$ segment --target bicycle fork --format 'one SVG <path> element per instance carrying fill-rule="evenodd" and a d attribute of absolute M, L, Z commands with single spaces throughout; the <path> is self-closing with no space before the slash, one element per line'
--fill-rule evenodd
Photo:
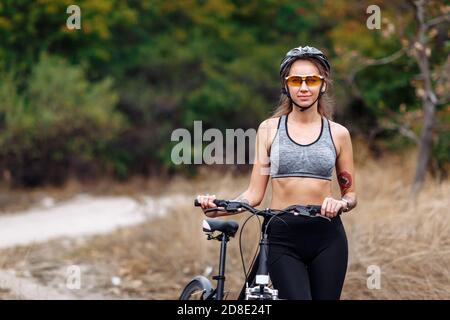
<path fill-rule="evenodd" d="M 260 257 L 259 264 L 255 281 L 256 285 L 264 286 L 269 284 L 268 260 L 268 243 L 267 234 L 264 234 L 264 235 L 260 242 Z"/>
<path fill-rule="evenodd" d="M 259 247 L 260 245 L 259 263 L 257 273 L 255 279 L 255 286 L 250 288 L 247 282 L 246 295 L 246 300 L 258 300 L 265 299 L 278 300 L 278 290 L 269 288 L 269 278 L 270 280 L 268 269 L 268 253 L 269 247 L 267 234 L 264 234 L 260 242 Z"/>

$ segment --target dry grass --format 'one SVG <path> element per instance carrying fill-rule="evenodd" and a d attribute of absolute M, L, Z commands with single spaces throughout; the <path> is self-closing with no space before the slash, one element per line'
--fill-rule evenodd
<path fill-rule="evenodd" d="M 428 180 L 417 202 L 413 203 L 408 200 L 409 183 L 414 169 L 415 156 L 411 154 L 400 156 L 390 156 L 377 160 L 371 160 L 365 152 L 360 151 L 355 155 L 357 160 L 357 190 L 359 203 L 357 208 L 343 217 L 349 243 L 349 264 L 342 299 L 450 299 L 450 238 L 449 206 L 450 180 L 438 185 Z M 201 274 L 207 266 L 212 266 L 217 273 L 219 242 L 207 240 L 201 229 L 202 213 L 195 207 L 180 208 L 169 215 L 136 227 L 126 228 L 106 236 L 97 236 L 82 243 L 70 242 L 65 248 L 58 240 L 32 249 L 20 248 L 7 250 L 2 253 L 9 258 L 0 262 L 0 267 L 26 269 L 45 283 L 50 277 L 42 275 L 42 264 L 58 269 L 69 264 L 83 264 L 90 289 L 108 296 L 153 299 L 176 299 L 182 288 L 194 275 Z M 195 180 L 176 179 L 162 189 L 167 194 L 183 192 L 194 198 L 196 194 L 204 192 L 214 193 L 220 198 L 232 198 L 246 188 L 249 176 L 236 177 L 231 174 L 217 174 L 205 171 Z M 230 241 L 227 259 L 227 279 L 226 288 L 229 292 L 229 298 L 235 298 L 243 281 L 243 276 L 237 238 Z M 243 237 L 244 249 L 247 266 L 257 245 L 258 223 L 253 219 Z M 381 268 L 381 289 L 368 289 L 366 283 L 368 276 L 367 269 L 371 264 Z M 110 278 L 115 276 L 120 277 L 123 282 L 118 286 L 113 286 Z M 230 217 L 239 221 L 241 225 L 247 214 Z M 339 194 L 335 181 L 333 194 Z M 146 189 L 153 194 L 156 190 Z M 268 203 L 266 198 L 262 206 Z"/>
<path fill-rule="evenodd" d="M 428 181 L 422 193 L 416 202 L 409 201 L 408 197 L 410 178 L 414 170 L 415 154 L 408 154 L 401 156 L 393 156 L 375 161 L 367 161 L 358 171 L 358 191 L 359 203 L 358 208 L 344 219 L 349 243 L 349 267 L 343 293 L 343 299 L 450 299 L 450 209 L 449 204 L 450 182 L 447 181 L 439 185 Z M 381 288 L 369 290 L 366 285 L 367 277 L 367 267 L 371 265 L 379 266 L 381 271 Z"/>

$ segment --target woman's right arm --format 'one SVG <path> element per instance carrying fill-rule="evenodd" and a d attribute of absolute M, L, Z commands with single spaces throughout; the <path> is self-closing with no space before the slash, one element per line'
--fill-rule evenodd
<path fill-rule="evenodd" d="M 255 156 L 249 186 L 245 191 L 233 200 L 234 201 L 246 202 L 251 206 L 258 206 L 263 199 L 269 178 L 270 163 L 268 153 L 268 139 L 270 130 L 268 120 L 264 120 L 260 125 L 257 132 L 255 144 Z M 212 200 L 216 199 L 215 195 L 208 196 L 200 195 L 197 198 L 200 203 L 203 210 L 216 207 Z M 231 214 L 228 213 L 220 212 L 213 212 L 215 211 L 205 214 L 209 217 L 217 217 Z"/>

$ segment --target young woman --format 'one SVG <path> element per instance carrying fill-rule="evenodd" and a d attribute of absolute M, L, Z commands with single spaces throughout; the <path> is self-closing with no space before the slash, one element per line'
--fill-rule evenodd
<path fill-rule="evenodd" d="M 279 297 L 283 299 L 339 299 L 346 274 L 348 251 L 346 235 L 338 213 L 352 210 L 357 204 L 355 186 L 352 145 L 349 132 L 344 126 L 329 120 L 329 109 L 326 93 L 330 83 L 330 65 L 325 55 L 318 49 L 306 46 L 292 49 L 286 55 L 280 64 L 280 74 L 282 89 L 280 103 L 273 116 L 260 124 L 257 134 L 255 159 L 248 189 L 234 200 L 257 206 L 262 202 L 270 176 L 272 185 L 272 196 L 269 208 L 280 209 L 296 204 L 305 205 L 321 205 L 321 214 L 331 219 L 310 218 L 293 214 L 281 216 L 290 228 L 275 218 L 269 227 L 269 272 L 274 287 L 279 290 Z M 332 198 L 331 187 L 332 174 L 335 167 L 342 198 Z M 197 196 L 203 210 L 217 206 L 212 202 L 216 196 L 207 194 Z M 214 212 L 207 215 L 214 218 L 224 213 Z"/>

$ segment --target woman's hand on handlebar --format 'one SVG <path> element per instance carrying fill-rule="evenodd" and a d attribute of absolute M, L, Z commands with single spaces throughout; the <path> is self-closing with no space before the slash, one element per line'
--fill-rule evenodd
<path fill-rule="evenodd" d="M 335 217 L 340 214 L 343 210 L 345 205 L 343 201 L 339 200 L 337 200 L 331 197 L 328 197 L 324 199 L 321 209 L 321 214 L 324 216 L 331 218 Z"/>
<path fill-rule="evenodd" d="M 200 206 L 206 216 L 213 218 L 226 215 L 230 215 L 234 214 L 239 213 L 245 210 L 239 206 L 235 206 L 241 202 L 233 200 L 222 200 L 216 199 L 215 195 L 205 194 L 207 195 L 198 195 L 195 202 L 195 206 Z M 247 200 L 244 204 L 249 202 Z"/>
<path fill-rule="evenodd" d="M 206 209 L 215 208 L 218 206 L 213 202 L 216 198 L 216 196 L 215 195 L 211 195 L 207 194 L 205 195 L 198 195 L 197 197 L 197 201 L 199 202 L 202 209 L 206 215 L 210 217 L 214 217 L 216 216 L 218 212 L 216 211 L 211 211 L 207 213 L 205 213 L 205 211 Z"/>

